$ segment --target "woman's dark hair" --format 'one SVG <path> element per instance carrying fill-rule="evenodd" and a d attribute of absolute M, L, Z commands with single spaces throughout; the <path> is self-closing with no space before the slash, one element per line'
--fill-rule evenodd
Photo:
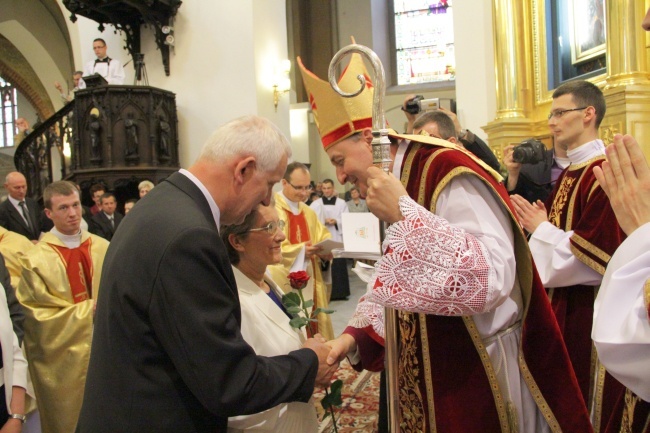
<path fill-rule="evenodd" d="M 226 226 L 222 225 L 220 229 L 220 235 L 226 247 L 231 264 L 236 265 L 240 262 L 240 257 L 238 252 L 231 244 L 229 240 L 229 235 L 233 234 L 243 240 L 247 239 L 250 229 L 254 228 L 255 223 L 259 214 L 257 207 L 250 214 L 245 217 L 244 221 L 240 224 L 230 225 Z"/>

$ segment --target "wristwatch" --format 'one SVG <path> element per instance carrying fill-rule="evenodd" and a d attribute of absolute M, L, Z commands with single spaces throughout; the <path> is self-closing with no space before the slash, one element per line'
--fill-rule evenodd
<path fill-rule="evenodd" d="M 22 414 L 12 413 L 14 414 L 9 414 L 9 419 L 17 419 L 19 420 L 24 424 L 26 420 L 26 415 Z"/>

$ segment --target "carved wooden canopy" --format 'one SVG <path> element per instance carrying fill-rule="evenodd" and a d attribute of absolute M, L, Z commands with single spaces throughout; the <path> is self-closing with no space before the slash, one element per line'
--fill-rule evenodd
<path fill-rule="evenodd" d="M 104 24 L 111 24 L 126 35 L 126 48 L 135 60 L 140 52 L 140 29 L 142 25 L 150 26 L 154 29 L 156 43 L 161 52 L 166 75 L 170 75 L 169 50 L 169 45 L 165 43 L 165 39 L 168 35 L 163 32 L 163 27 L 169 27 L 171 19 L 176 13 L 181 4 L 181 0 L 63 0 L 65 7 L 72 13 L 70 19 L 76 23 L 76 15 L 83 16 L 99 23 L 99 30 L 104 31 Z"/>

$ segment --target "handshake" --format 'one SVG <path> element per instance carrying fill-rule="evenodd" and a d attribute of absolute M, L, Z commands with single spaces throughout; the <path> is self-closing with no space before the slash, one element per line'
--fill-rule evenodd
<path fill-rule="evenodd" d="M 326 341 L 320 334 L 316 334 L 313 338 L 310 338 L 304 343 L 303 348 L 307 348 L 313 350 L 316 354 L 318 358 L 319 364 L 316 380 L 317 385 L 325 387 L 329 386 L 333 375 L 339 367 L 339 363 L 350 353 L 356 351 L 356 343 L 353 337 L 347 334 L 343 334 L 334 340 Z"/>

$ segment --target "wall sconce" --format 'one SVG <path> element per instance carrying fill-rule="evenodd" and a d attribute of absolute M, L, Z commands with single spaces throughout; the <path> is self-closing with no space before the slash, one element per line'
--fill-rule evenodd
<path fill-rule="evenodd" d="M 276 113 L 279 102 L 280 96 L 285 93 L 289 92 L 291 89 L 291 83 L 290 79 L 288 75 L 291 68 L 291 64 L 289 60 L 283 60 L 280 64 L 276 71 L 275 78 L 273 86 L 273 100 L 275 111 Z"/>

